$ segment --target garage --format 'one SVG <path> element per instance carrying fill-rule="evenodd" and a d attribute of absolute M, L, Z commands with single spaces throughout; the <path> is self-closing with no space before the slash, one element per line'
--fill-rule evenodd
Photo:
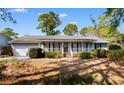
<path fill-rule="evenodd" d="M 13 50 L 14 56 L 28 56 L 28 50 L 31 48 L 38 48 L 39 47 L 38 44 L 12 44 L 12 48 Z"/>

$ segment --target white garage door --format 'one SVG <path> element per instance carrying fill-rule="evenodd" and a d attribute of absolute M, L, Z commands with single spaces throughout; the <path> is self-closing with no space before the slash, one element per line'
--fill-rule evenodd
<path fill-rule="evenodd" d="M 14 56 L 27 56 L 28 51 L 30 48 L 34 48 L 38 47 L 38 44 L 14 44 L 12 45 Z"/>

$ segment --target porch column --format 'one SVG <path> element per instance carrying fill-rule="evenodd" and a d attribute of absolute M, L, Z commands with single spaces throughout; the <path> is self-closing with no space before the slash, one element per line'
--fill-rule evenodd
<path fill-rule="evenodd" d="M 71 51 L 69 51 L 71 55 L 72 58 L 73 56 L 72 48 L 71 45 L 71 41 L 69 44 L 69 50 Z"/>
<path fill-rule="evenodd" d="M 50 51 L 53 51 L 53 42 L 50 42 Z"/>
<path fill-rule="evenodd" d="M 81 43 L 82 45 L 82 49 L 81 50 L 83 53 L 83 42 Z"/>
<path fill-rule="evenodd" d="M 41 47 L 41 43 L 39 43 L 38 47 L 39 45 L 39 49 Z"/>
<path fill-rule="evenodd" d="M 64 43 L 62 41 L 61 45 L 62 57 L 64 56 Z"/>
<path fill-rule="evenodd" d="M 42 42 L 40 47 L 43 49 L 44 49 L 43 43 Z"/>

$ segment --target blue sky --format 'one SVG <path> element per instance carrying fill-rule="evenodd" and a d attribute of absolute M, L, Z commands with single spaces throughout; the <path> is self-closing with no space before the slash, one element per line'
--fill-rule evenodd
<path fill-rule="evenodd" d="M 44 35 L 44 33 L 40 32 L 42 31 L 36 29 L 37 25 L 38 27 L 38 23 L 37 19 L 39 14 L 46 13 L 50 11 L 52 11 L 58 14 L 59 14 L 60 19 L 62 22 L 62 24 L 56 29 L 59 29 L 61 32 L 64 28 L 66 24 L 67 25 L 69 23 L 75 23 L 78 27 L 79 30 L 84 27 L 87 26 L 91 26 L 93 25 L 90 20 L 90 17 L 88 16 L 92 15 L 95 19 L 96 18 L 104 12 L 105 12 L 105 9 L 103 8 L 32 8 L 22 9 L 24 8 L 19 9 L 15 8 L 16 9 L 9 9 L 9 11 L 11 11 L 14 18 L 17 22 L 17 24 L 14 24 L 10 22 L 6 22 L 0 21 L 0 31 L 2 31 L 5 27 L 9 27 L 13 29 L 15 32 L 19 33 L 19 36 L 28 35 Z"/>

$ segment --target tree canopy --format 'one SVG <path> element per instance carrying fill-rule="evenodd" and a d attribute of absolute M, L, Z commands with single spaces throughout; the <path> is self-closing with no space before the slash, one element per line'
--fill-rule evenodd
<path fill-rule="evenodd" d="M 55 35 L 60 33 L 60 31 L 55 29 L 57 27 L 61 24 L 61 22 L 59 18 L 59 15 L 53 12 L 49 12 L 49 13 L 40 14 L 38 18 L 39 25 L 38 25 L 37 29 L 42 29 L 40 30 L 48 35 Z"/>
<path fill-rule="evenodd" d="M 18 33 L 14 32 L 13 29 L 9 28 L 4 28 L 3 33 L 9 37 L 17 39 L 15 38 L 18 38 Z"/>
<path fill-rule="evenodd" d="M 95 34 L 95 30 L 93 26 L 89 26 L 82 28 L 80 31 L 80 35 L 84 35 L 82 36 L 90 34 Z"/>
<path fill-rule="evenodd" d="M 76 24 L 67 24 L 64 29 L 63 31 L 65 35 L 71 36 L 77 34 L 78 34 L 78 28 Z"/>

